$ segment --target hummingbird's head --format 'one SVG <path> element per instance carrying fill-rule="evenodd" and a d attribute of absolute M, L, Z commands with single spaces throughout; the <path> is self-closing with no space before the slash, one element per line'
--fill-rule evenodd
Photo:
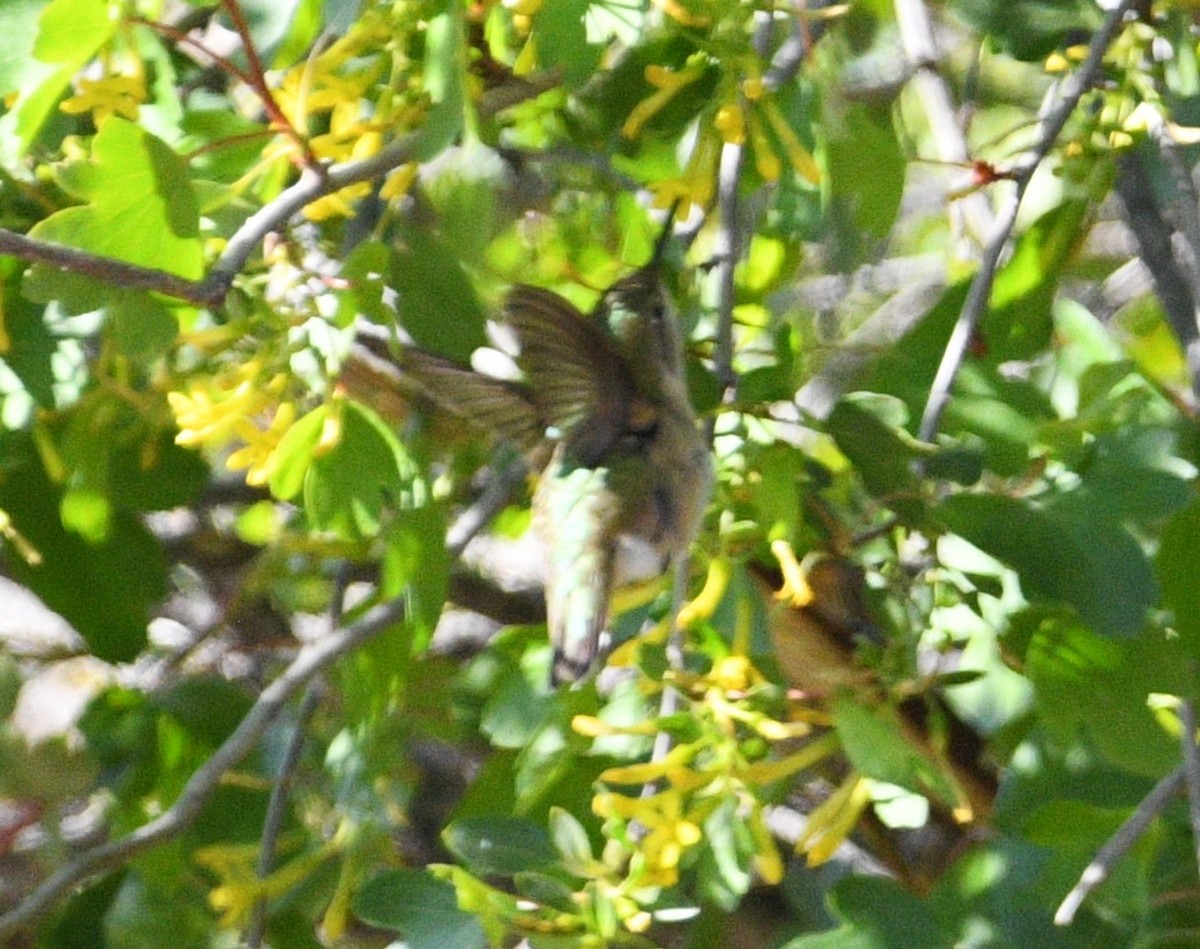
<path fill-rule="evenodd" d="M 652 264 L 617 282 L 606 292 L 594 312 L 594 317 L 606 325 L 628 360 L 637 364 L 655 366 L 661 373 L 682 377 L 684 370 L 682 334 L 673 303 L 656 265 Z"/>

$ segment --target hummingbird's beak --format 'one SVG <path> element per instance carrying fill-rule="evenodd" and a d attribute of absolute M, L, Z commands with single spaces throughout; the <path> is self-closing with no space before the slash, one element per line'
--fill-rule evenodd
<path fill-rule="evenodd" d="M 655 267 L 660 264 L 665 253 L 666 248 L 673 234 L 676 215 L 681 203 L 680 199 L 676 199 L 669 208 L 662 230 L 657 240 L 650 261 L 646 264 L 647 269 Z"/>

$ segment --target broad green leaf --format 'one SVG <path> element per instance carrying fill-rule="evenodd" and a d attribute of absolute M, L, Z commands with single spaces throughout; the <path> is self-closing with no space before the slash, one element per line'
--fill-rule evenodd
<path fill-rule="evenodd" d="M 1099 24 L 1100 8 L 1089 0 L 966 0 L 952 0 L 949 6 L 975 29 L 985 33 L 1001 48 L 1019 59 L 1033 61 L 1041 60 L 1073 34 L 1088 33 Z"/>
<path fill-rule="evenodd" d="M 0 95 L 20 88 L 34 65 L 32 61 L 34 46 L 38 38 L 38 22 L 50 0 L 6 0 L 0 7 L 0 34 L 6 39 L 0 46 Z"/>
<path fill-rule="evenodd" d="M 552 837 L 554 845 L 569 871 L 582 875 L 587 872 L 594 858 L 590 840 L 584 827 L 576 818 L 563 808 L 553 807 L 550 812 Z"/>
<path fill-rule="evenodd" d="M 393 289 L 398 293 L 397 309 L 399 322 L 420 347 L 466 363 L 475 349 L 488 343 L 484 328 L 486 315 L 462 266 L 445 243 L 418 227 L 405 230 L 403 245 L 395 251 L 391 272 Z"/>
<path fill-rule="evenodd" d="M 1172 517 L 1164 529 L 1155 561 L 1156 572 L 1163 596 L 1163 605 L 1172 611 L 1171 625 L 1177 631 L 1185 646 L 1194 657 L 1200 658 L 1200 501 L 1193 499 L 1192 503 Z"/>
<path fill-rule="evenodd" d="M 463 127 L 465 104 L 464 82 L 467 66 L 467 56 L 463 34 L 461 5 L 453 0 L 446 2 L 442 1 L 442 11 L 430 17 L 426 28 L 424 86 L 433 104 L 422 125 L 419 142 L 414 151 L 415 157 L 422 161 L 431 159 L 457 139 Z"/>
<path fill-rule="evenodd" d="M 125 292 L 120 294 L 107 311 L 109 330 L 115 343 L 124 354 L 137 361 L 147 362 L 167 354 L 175 340 L 178 332 L 178 325 L 175 315 L 164 305 L 149 294 L 132 292 Z"/>
<path fill-rule="evenodd" d="M 1149 609 L 1156 603 L 1158 594 L 1153 574 L 1143 551 L 1133 538 L 1119 526 L 1090 519 L 1084 513 L 1066 509 L 1060 514 L 1019 498 L 981 494 L 957 494 L 946 499 L 937 507 L 937 516 L 950 530 L 1017 571 L 1024 594 L 1031 599 L 1071 604 L 1088 624 L 1106 636 L 1134 636 L 1143 628 Z"/>
<path fill-rule="evenodd" d="M 559 854 L 548 832 L 540 825 L 524 819 L 498 817 L 463 818 L 454 822 L 443 831 L 442 838 L 448 849 L 475 873 L 484 876 L 509 876 L 522 871 L 546 870 L 559 862 Z"/>
<path fill-rule="evenodd" d="M 32 460 L 23 467 L 5 472 L 0 480 L 0 507 L 10 515 L 14 525 L 40 555 L 40 562 L 33 564 L 6 548 L 3 552 L 9 575 L 37 593 L 47 605 L 68 620 L 86 640 L 93 654 L 109 661 L 129 661 L 144 646 L 150 611 L 165 591 L 166 574 L 162 553 L 156 541 L 137 518 L 121 510 L 114 510 L 103 539 L 93 544 L 64 528 L 60 515 L 61 489 L 50 481 L 41 465 Z"/>
<path fill-rule="evenodd" d="M 922 794 L 934 793 L 943 803 L 954 804 L 957 797 L 954 787 L 933 762 L 915 748 L 905 737 L 905 727 L 895 711 L 884 705 L 867 706 L 847 696 L 835 700 L 833 712 L 836 731 L 845 753 L 857 770 L 866 776 Z"/>
<path fill-rule="evenodd" d="M 895 222 L 903 189 L 906 163 L 895 131 L 891 103 L 842 102 L 840 109 L 830 110 L 826 116 L 828 187 L 834 197 L 832 211 L 838 226 L 842 242 L 853 259 L 862 255 L 867 248 L 861 246 L 868 239 L 874 242 L 883 242 Z"/>
<path fill-rule="evenodd" d="M 1103 637 L 1065 618 L 1043 618 L 1025 655 L 1025 672 L 1034 685 L 1034 697 L 1040 720 L 1062 742 L 1084 732 L 1090 744 L 1114 764 L 1136 775 L 1158 777 L 1170 770 L 1178 759 L 1178 741 L 1160 726 L 1148 704 L 1149 693 L 1182 694 L 1189 688 L 1187 656 L 1181 644 L 1155 631 L 1124 641 Z"/>
<path fill-rule="evenodd" d="M 837 884 L 830 893 L 830 899 L 835 915 L 848 922 L 846 926 L 832 932 L 801 937 L 785 944 L 784 949 L 891 949 L 902 946 L 906 949 L 943 949 L 954 942 L 943 931 L 926 905 L 892 881 L 881 877 L 849 876 Z"/>
<path fill-rule="evenodd" d="M 300 493 L 313 458 L 313 453 L 320 439 L 330 410 L 328 405 L 320 405 L 292 424 L 275 448 L 275 466 L 268 481 L 272 492 L 280 500 L 290 500 Z"/>
<path fill-rule="evenodd" d="M 1084 200 L 1072 200 L 1056 207 L 1039 218 L 1016 242 L 1012 256 L 997 273 L 987 314 L 980 325 L 981 340 L 989 363 L 993 365 L 1015 359 L 1027 359 L 1044 350 L 1049 341 L 1052 325 L 1052 306 L 1062 269 L 1075 253 L 1086 231 L 1082 225 L 1092 206 Z"/>
<path fill-rule="evenodd" d="M 306 474 L 304 486 L 305 510 L 316 529 L 331 532 L 347 540 L 359 540 L 377 535 L 385 518 L 425 500 L 414 494 L 415 467 L 393 432 L 373 411 L 357 403 L 347 402 L 341 407 L 339 440 L 330 450 L 313 459 Z"/>
<path fill-rule="evenodd" d="M 87 203 L 56 212 L 30 230 L 30 236 L 193 279 L 201 277 L 202 265 L 198 206 L 182 162 L 163 142 L 128 121 L 114 116 L 106 121 L 93 142 L 91 159 L 63 167 L 58 176 L 63 188 Z"/>
<path fill-rule="evenodd" d="M 39 33 L 32 52 L 36 59 L 47 63 L 79 63 L 90 57 L 115 31 L 116 23 L 107 0 L 54 0 L 44 11 L 39 21 Z"/>
<path fill-rule="evenodd" d="M 154 705 L 170 713 L 197 739 L 212 747 L 216 747 L 229 737 L 253 704 L 245 690 L 222 678 L 213 676 L 183 678 L 152 697 Z"/>
<path fill-rule="evenodd" d="M 474 916 L 459 909 L 455 889 L 451 884 L 440 881 L 421 871 L 405 869 L 385 872 L 368 881 L 355 895 L 352 909 L 358 917 L 369 924 L 401 933 L 409 949 L 484 949 L 486 942 L 482 928 Z"/>
<path fill-rule="evenodd" d="M 545 68 L 560 67 L 569 88 L 579 86 L 590 77 L 600 57 L 601 47 L 589 45 L 585 18 L 592 0 L 558 0 L 540 6 L 534 20 L 534 37 L 540 62 Z"/>
<path fill-rule="evenodd" d="M 903 403 L 893 397 L 867 392 L 851 393 L 839 400 L 828 420 L 828 429 L 840 449 L 854 465 L 869 490 L 880 496 L 896 493 L 911 488 L 916 480 L 912 471 L 912 462 L 928 451 L 904 430 L 909 415 Z"/>

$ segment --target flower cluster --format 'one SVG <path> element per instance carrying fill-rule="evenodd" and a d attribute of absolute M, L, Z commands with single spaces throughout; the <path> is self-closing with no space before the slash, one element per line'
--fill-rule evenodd
<path fill-rule="evenodd" d="M 264 485 L 273 471 L 273 453 L 283 435 L 291 426 L 295 418 L 295 403 L 280 400 L 289 378 L 280 372 L 263 381 L 264 368 L 260 360 L 252 359 L 230 370 L 214 376 L 192 378 L 186 391 L 168 391 L 167 398 L 180 431 L 175 442 L 185 446 L 203 446 L 211 450 L 222 450 L 234 443 L 241 443 L 225 460 L 229 470 L 247 470 L 247 484 Z"/>
<path fill-rule="evenodd" d="M 800 179 L 814 185 L 821 181 L 818 164 L 785 116 L 775 93 L 768 89 L 762 77 L 759 59 L 750 49 L 715 56 L 709 51 L 695 52 L 681 69 L 671 69 L 655 64 L 645 67 L 645 79 L 654 90 L 632 108 L 621 130 L 625 138 L 638 139 L 648 123 L 687 90 L 718 69 L 717 96 L 699 99 L 694 135 L 681 174 L 652 183 L 657 207 L 668 207 L 679 201 L 686 211 L 691 205 L 707 206 L 714 193 L 721 150 L 724 145 L 750 146 L 756 171 L 763 180 L 773 183 L 783 177 L 785 162 Z M 673 4 L 664 4 L 665 11 L 686 27 L 698 16 Z M 739 36 L 743 33 L 732 29 L 721 34 Z"/>
<path fill-rule="evenodd" d="M 144 81 L 139 77 L 120 75 L 106 75 L 97 79 L 81 78 L 77 81 L 75 94 L 62 102 L 59 107 L 62 112 L 73 115 L 91 113 L 94 124 L 99 127 L 110 115 L 117 115 L 132 121 L 137 121 L 140 104 L 146 101 L 147 97 Z"/>

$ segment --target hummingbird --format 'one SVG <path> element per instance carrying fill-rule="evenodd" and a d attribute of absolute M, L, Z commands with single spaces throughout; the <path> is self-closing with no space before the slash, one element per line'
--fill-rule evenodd
<path fill-rule="evenodd" d="M 533 498 L 533 526 L 547 548 L 545 586 L 548 631 L 553 650 L 551 684 L 575 683 L 588 675 L 600 659 L 613 589 L 661 577 L 695 538 L 714 480 L 711 455 L 686 391 L 682 330 L 662 279 L 657 250 L 652 262 L 609 287 L 589 315 L 550 290 L 520 284 L 509 293 L 500 317 L 516 337 L 521 381 L 496 378 L 411 346 L 402 348 L 399 366 L 436 404 L 515 444 L 541 473 Z"/>

